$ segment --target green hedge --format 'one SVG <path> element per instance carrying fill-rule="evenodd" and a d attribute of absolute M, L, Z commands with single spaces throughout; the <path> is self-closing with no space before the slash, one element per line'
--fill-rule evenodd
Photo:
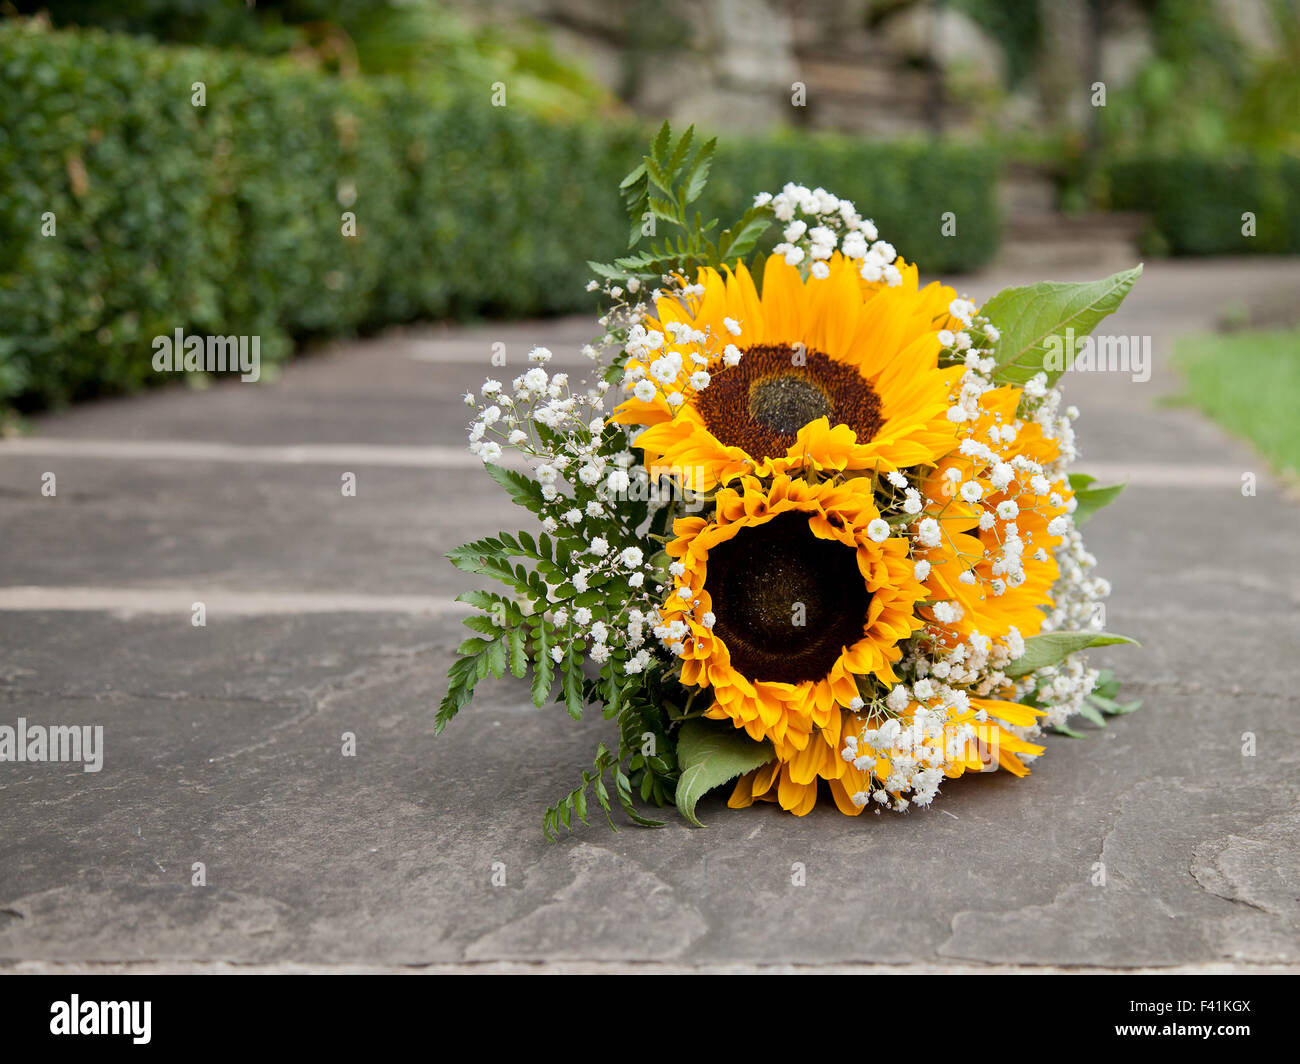
<path fill-rule="evenodd" d="M 1227 158 L 1185 155 L 1132 158 L 1111 164 L 1107 171 L 1110 205 L 1117 209 L 1145 211 L 1151 215 L 1151 228 L 1144 239 L 1150 252 L 1180 255 L 1271 253 L 1300 253 L 1300 159 L 1288 156 Z M 1242 214 L 1255 213 L 1256 235 L 1244 236 Z"/>
<path fill-rule="evenodd" d="M 471 97 L 434 100 L 390 80 L 339 80 L 284 61 L 157 45 L 103 32 L 54 32 L 11 19 L 0 23 L 0 401 L 28 411 L 82 396 L 132 389 L 153 380 L 151 340 L 180 328 L 189 334 L 260 335 L 263 362 L 287 357 L 295 339 L 351 332 L 416 318 L 553 314 L 588 307 L 586 259 L 621 254 L 627 233 L 616 184 L 642 150 L 647 131 L 628 124 L 549 124 L 516 108 L 491 108 L 487 88 Z M 724 143 L 715 170 L 710 205 L 725 219 L 740 212 L 755 192 L 793 180 L 822 185 L 855 200 L 890 239 L 932 273 L 978 267 L 995 251 L 994 165 L 987 151 L 950 145 L 870 145 L 847 139 L 787 137 Z M 940 237 L 939 211 L 957 213 L 958 237 Z M 343 210 L 356 213 L 358 238 L 341 236 Z M 191 84 L 206 84 L 206 107 L 191 105 Z M 56 235 L 41 235 L 44 212 L 55 214 Z"/>

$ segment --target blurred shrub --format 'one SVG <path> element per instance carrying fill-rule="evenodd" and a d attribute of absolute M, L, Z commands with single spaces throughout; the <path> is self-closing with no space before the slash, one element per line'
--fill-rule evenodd
<path fill-rule="evenodd" d="M 1126 91 L 1113 93 L 1099 113 L 1107 152 L 1115 155 L 1250 152 L 1300 151 L 1300 22 L 1300 0 L 1272 0 L 1254 9 L 1266 22 L 1270 45 L 1266 49 L 1242 40 L 1224 14 L 1227 5 L 1217 0 L 1149 0 L 1149 23 L 1155 51 Z"/>
<path fill-rule="evenodd" d="M 496 23 L 471 19 L 442 0 L 261 0 L 254 4 L 246 0 L 7 0 L 0 8 L 44 18 L 60 29 L 97 28 L 149 37 L 167 43 L 238 49 L 265 56 L 289 53 L 326 71 L 350 74 L 393 74 L 419 84 L 426 91 L 437 92 L 458 84 L 491 85 L 494 81 L 508 81 L 521 106 L 552 117 L 596 114 L 611 105 L 609 93 L 580 68 L 557 56 L 542 29 L 524 20 Z"/>
<path fill-rule="evenodd" d="M 338 79 L 281 59 L 168 47 L 96 31 L 54 32 L 27 21 L 0 22 L 0 400 L 27 410 L 98 393 L 128 390 L 153 380 L 151 339 L 181 328 L 188 334 L 259 335 L 264 362 L 288 356 L 295 338 L 339 334 L 417 318 L 550 314 L 589 307 L 586 260 L 622 253 L 628 232 L 616 187 L 645 145 L 645 131 L 631 125 L 548 122 L 517 107 L 491 108 L 486 91 L 436 102 L 397 79 Z M 870 145 L 842 138 L 729 141 L 716 164 L 710 203 L 726 224 L 760 191 L 794 180 L 830 188 L 876 219 L 884 236 L 931 272 L 977 267 L 996 250 L 992 161 L 983 150 L 942 145 Z M 941 238 L 939 209 L 957 213 L 958 237 Z M 356 237 L 342 235 L 344 211 L 356 213 Z M 206 85 L 206 107 L 190 103 L 195 82 Z M 51 214 L 57 231 L 42 236 Z"/>
<path fill-rule="evenodd" d="M 1159 254 L 1192 255 L 1300 252 L 1300 159 L 1292 156 L 1212 156 L 1187 154 L 1138 156 L 1110 164 L 1106 172 L 1111 208 L 1149 212 L 1152 226 L 1145 239 L 1148 251 Z M 1243 211 L 1255 215 L 1255 235 L 1243 235 Z"/>
<path fill-rule="evenodd" d="M 929 141 L 871 143 L 844 135 L 787 133 L 746 140 L 721 141 L 704 201 L 726 223 L 748 206 L 757 191 L 778 191 L 787 181 L 825 189 L 852 200 L 862 214 L 875 220 L 883 239 L 895 244 L 908 261 L 919 263 L 924 273 L 967 272 L 988 262 L 998 247 L 1000 228 L 995 191 L 999 164 L 993 151 Z M 954 214 L 955 236 L 942 236 L 945 211 Z M 767 246 L 781 238 L 775 232 Z"/>

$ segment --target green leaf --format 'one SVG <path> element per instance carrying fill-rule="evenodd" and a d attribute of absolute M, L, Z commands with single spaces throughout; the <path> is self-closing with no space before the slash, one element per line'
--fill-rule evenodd
<path fill-rule="evenodd" d="M 1086 474 L 1074 473 L 1069 476 L 1070 485 L 1078 506 L 1072 515 L 1076 524 L 1081 524 L 1099 510 L 1113 502 L 1125 489 L 1126 483 L 1096 487 L 1091 486 L 1096 479 Z"/>
<path fill-rule="evenodd" d="M 772 209 L 768 206 L 749 208 L 733 227 L 721 233 L 718 242 L 718 259 L 723 262 L 743 259 L 750 254 L 759 239 L 769 227 L 774 216 Z"/>
<path fill-rule="evenodd" d="M 1093 696 L 1111 699 L 1115 698 L 1119 692 L 1120 684 L 1118 679 L 1112 669 L 1107 668 L 1099 670 L 1097 681 L 1092 693 Z"/>
<path fill-rule="evenodd" d="M 488 650 L 492 644 L 493 640 L 477 637 L 469 637 L 462 642 L 458 647 L 456 653 L 460 656 L 477 656 L 482 652 Z"/>
<path fill-rule="evenodd" d="M 488 667 L 493 676 L 498 679 L 504 676 L 507 665 L 507 655 L 505 643 L 498 639 L 492 643 L 487 652 Z"/>
<path fill-rule="evenodd" d="M 629 779 L 618 767 L 614 765 L 614 777 L 617 797 L 626 816 L 636 824 L 645 827 L 657 827 L 664 826 L 664 822 L 648 818 L 639 813 L 632 798 Z"/>
<path fill-rule="evenodd" d="M 1141 706 L 1142 700 L 1135 700 L 1131 702 L 1121 704 L 1110 698 L 1095 692 L 1086 699 L 1107 715 L 1111 716 L 1126 715 L 1135 711 Z"/>
<path fill-rule="evenodd" d="M 689 823 L 702 827 L 694 812 L 697 802 L 705 793 L 773 760 L 775 755 L 769 743 L 755 743 L 747 734 L 728 725 L 707 724 L 699 720 L 688 720 L 682 725 L 677 742 L 677 758 L 681 771 L 676 791 L 675 804 Z"/>
<path fill-rule="evenodd" d="M 534 705 L 540 709 L 548 701 L 554 680 L 554 664 L 550 654 L 550 644 L 551 627 L 544 619 L 539 617 L 535 633 L 534 664 L 534 673 L 531 692 Z"/>
<path fill-rule="evenodd" d="M 1016 678 L 1057 663 L 1072 653 L 1092 647 L 1121 644 L 1141 645 L 1129 637 L 1115 634 L 1088 632 L 1054 632 L 1037 635 L 1025 640 L 1025 652 L 1003 670 L 1008 677 Z"/>
<path fill-rule="evenodd" d="M 646 170 L 644 162 L 642 162 L 624 177 L 619 186 L 620 190 L 625 190 L 633 186 L 645 176 Z"/>
<path fill-rule="evenodd" d="M 489 476 L 504 488 L 515 503 L 534 512 L 539 512 L 544 503 L 541 485 L 529 477 L 517 471 L 508 469 L 496 464 L 486 463 L 485 468 Z"/>
<path fill-rule="evenodd" d="M 585 704 L 582 692 L 582 657 L 575 644 L 571 644 L 566 660 L 562 684 L 566 707 L 571 717 L 576 720 L 581 719 Z"/>
<path fill-rule="evenodd" d="M 492 610 L 493 605 L 497 602 L 500 597 L 488 592 L 479 589 L 475 589 L 463 593 L 457 596 L 455 601 L 467 604 L 488 612 Z"/>
<path fill-rule="evenodd" d="M 686 187 L 683 200 L 687 204 L 694 202 L 703 191 L 707 183 L 711 168 L 712 160 L 716 146 L 716 138 L 711 138 L 701 149 L 686 176 Z"/>
<path fill-rule="evenodd" d="M 451 665 L 448 672 L 449 688 L 441 702 L 435 720 L 435 735 L 440 734 L 450 720 L 471 701 L 476 683 L 486 674 L 487 649 L 468 656 L 458 657 Z"/>
<path fill-rule="evenodd" d="M 605 264 L 589 260 L 586 265 L 596 274 L 607 279 L 616 280 L 622 280 L 627 276 L 627 272 L 612 264 Z M 631 243 L 635 243 L 634 239 Z"/>
<path fill-rule="evenodd" d="M 508 634 L 510 657 L 510 669 L 513 676 L 520 679 L 525 677 L 527 669 L 527 656 L 525 651 L 526 637 L 526 631 L 521 625 L 511 629 Z"/>
<path fill-rule="evenodd" d="M 490 638 L 497 638 L 501 633 L 501 629 L 487 616 L 480 614 L 467 617 L 463 623 L 472 630 Z"/>
<path fill-rule="evenodd" d="M 1094 282 L 1075 283 L 1041 282 L 1027 286 L 1007 288 L 992 297 L 981 310 L 1001 332 L 994 347 L 995 369 L 993 379 L 1000 384 L 1024 384 L 1040 371 L 1046 371 L 1050 382 L 1059 378 L 1073 356 L 1073 350 L 1066 350 L 1064 330 L 1071 329 L 1076 340 L 1089 335 L 1098 323 L 1118 308 L 1143 271 L 1140 265 Z M 1050 352 L 1062 355 L 1061 364 L 1048 368 L 1046 363 Z"/>
<path fill-rule="evenodd" d="M 665 120 L 659 130 L 652 143 L 651 152 L 655 160 L 664 160 L 669 152 L 672 138 L 669 120 Z"/>

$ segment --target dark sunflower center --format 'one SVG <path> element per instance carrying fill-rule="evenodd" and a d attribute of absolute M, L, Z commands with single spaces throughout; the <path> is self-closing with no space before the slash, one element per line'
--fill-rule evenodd
<path fill-rule="evenodd" d="M 827 416 L 832 425 L 843 424 L 854 430 L 860 443 L 872 440 L 882 424 L 881 403 L 871 386 L 853 366 L 832 359 L 821 351 L 797 349 L 788 345 L 755 345 L 745 350 L 739 365 L 715 370 L 709 387 L 699 395 L 698 408 L 708 428 L 724 445 L 741 447 L 756 459 L 783 456 L 802 427 L 820 417 Z"/>
<path fill-rule="evenodd" d="M 831 413 L 831 404 L 827 395 L 810 381 L 790 373 L 771 377 L 753 382 L 749 389 L 749 411 L 751 420 L 783 434 L 795 435 L 805 424 Z"/>
<path fill-rule="evenodd" d="M 714 631 L 728 647 L 733 667 L 752 681 L 800 682 L 825 678 L 842 651 L 862 637 L 871 596 L 858 569 L 855 550 L 840 543 L 817 538 L 808 527 L 807 514 L 788 511 L 761 525 L 743 528 L 732 538 L 709 551 L 706 582 L 716 620 Z"/>

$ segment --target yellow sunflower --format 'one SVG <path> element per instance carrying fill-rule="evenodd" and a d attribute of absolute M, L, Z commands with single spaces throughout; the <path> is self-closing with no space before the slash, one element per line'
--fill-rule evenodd
<path fill-rule="evenodd" d="M 943 643 L 959 641 L 975 631 L 999 639 L 1013 627 L 1025 638 L 1039 633 L 1059 572 L 1054 551 L 1062 539 L 1047 530 L 1054 519 L 1066 513 L 1072 493 L 1065 476 L 1052 482 L 1029 475 L 1015 460 L 1023 456 L 1046 468 L 1059 457 L 1059 441 L 1045 436 L 1037 423 L 1020 421 L 1015 415 L 1023 394 L 1020 388 L 1004 385 L 981 396 L 981 417 L 963 428 L 962 437 L 991 444 L 994 458 L 975 456 L 956 451 L 941 460 L 922 485 L 926 514 L 935 517 L 942 531 L 940 545 L 930 550 L 914 548 L 914 557 L 930 564 L 926 585 L 929 599 L 953 601 L 961 607 L 958 619 L 940 624 L 929 609 L 923 611 Z M 993 561 L 1005 545 L 1011 522 L 1022 545 L 1023 582 L 1013 585 Z M 956 485 L 978 484 L 979 497 L 967 501 Z M 998 508 L 1007 501 L 1014 504 L 1014 515 L 1007 519 Z M 1010 440 L 991 435 L 1011 426 Z M 1004 481 L 995 472 L 1001 464 Z"/>
<path fill-rule="evenodd" d="M 863 732 L 879 728 L 884 720 L 844 711 L 838 728 L 824 731 L 818 740 L 789 760 L 778 759 L 740 778 L 727 804 L 733 808 L 746 808 L 756 800 L 778 802 L 783 809 L 803 817 L 815 807 L 820 780 L 826 780 L 837 807 L 846 815 L 857 815 L 871 805 L 871 798 L 898 803 L 905 793 L 894 784 L 895 759 L 932 764 L 935 777 L 954 779 L 966 773 L 1002 769 L 1022 777 L 1029 773 L 1020 755 L 1039 755 L 1045 748 L 1020 738 L 1012 728 L 1032 725 L 1044 712 L 1025 705 L 994 699 L 971 698 L 967 711 L 948 715 L 943 725 L 917 729 L 914 723 L 919 706 L 914 700 L 898 717 L 903 743 L 896 741 L 882 749 L 873 749 Z M 863 755 L 849 760 L 843 755 L 846 747 Z"/>
<path fill-rule="evenodd" d="M 858 678 L 873 676 L 886 685 L 898 682 L 892 666 L 902 656 L 898 644 L 923 624 L 915 608 L 926 592 L 914 574 L 906 538 L 893 536 L 876 507 L 869 478 L 852 478 L 842 483 L 812 483 L 778 474 L 767 489 L 754 477 L 743 477 L 741 489 L 720 489 L 712 518 L 688 517 L 677 520 L 667 552 L 674 560 L 674 590 L 660 611 L 662 627 L 682 658 L 681 683 L 711 690 L 714 702 L 705 715 L 730 721 L 756 740 L 770 739 L 780 759 L 787 760 L 810 748 L 836 747 L 842 710 L 860 697 Z M 826 739 L 812 741 L 819 730 Z"/>
<path fill-rule="evenodd" d="M 658 299 L 655 318 L 645 323 L 657 346 L 627 364 L 631 378 L 657 381 L 652 399 L 628 398 L 613 415 L 618 423 L 648 426 L 634 441 L 645 451 L 647 468 L 675 472 L 691 490 L 706 491 L 748 474 L 764 477 L 800 470 L 874 470 L 882 473 L 936 461 L 955 446 L 956 428 L 946 417 L 951 387 L 963 370 L 938 367 L 939 331 L 952 325 L 947 308 L 956 293 L 935 283 L 919 290 L 916 270 L 899 260 L 903 283 L 894 287 L 863 282 L 853 261 L 836 255 L 830 260 L 828 277 L 806 279 L 778 255 L 765 260 L 761 299 L 743 264 L 734 273 L 700 270 L 701 296 Z M 702 368 L 710 378 L 702 388 L 694 385 Z"/>

